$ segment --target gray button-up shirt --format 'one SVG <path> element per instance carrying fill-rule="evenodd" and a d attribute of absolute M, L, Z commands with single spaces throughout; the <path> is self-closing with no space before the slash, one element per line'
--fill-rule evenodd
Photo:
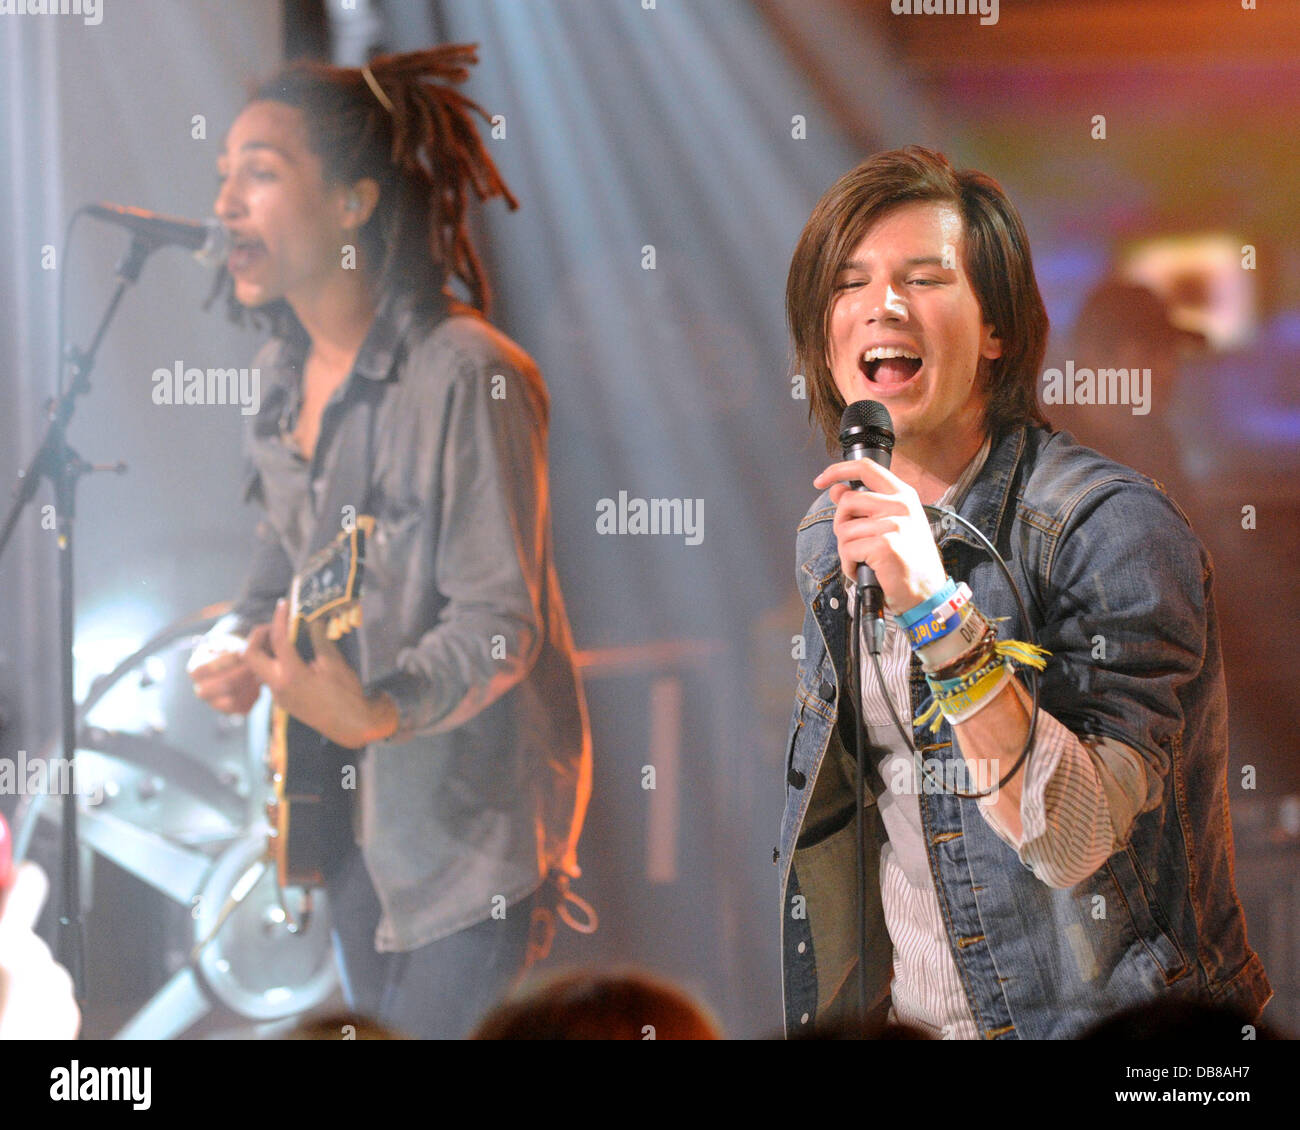
<path fill-rule="evenodd" d="M 547 468 L 548 393 L 532 358 L 473 311 L 398 294 L 383 301 L 350 374 L 325 409 L 314 459 L 304 461 L 289 436 L 300 406 L 305 335 L 274 338 L 257 354 L 266 396 L 245 437 L 252 465 L 247 494 L 264 505 L 250 574 L 235 609 L 245 621 L 265 622 L 310 550 L 311 531 L 318 521 L 338 524 L 341 515 L 316 515 L 341 455 L 335 439 L 368 380 L 383 384 L 375 400 L 373 459 L 367 508 L 377 521 L 367 547 L 359 640 L 360 674 L 368 689 L 387 691 L 398 705 L 399 729 L 361 754 L 354 832 L 383 908 L 375 943 L 379 951 L 411 950 L 489 917 L 497 895 L 510 905 L 534 891 L 552 868 L 577 875 L 576 846 L 590 789 L 590 746 L 585 705 L 553 559 Z"/>

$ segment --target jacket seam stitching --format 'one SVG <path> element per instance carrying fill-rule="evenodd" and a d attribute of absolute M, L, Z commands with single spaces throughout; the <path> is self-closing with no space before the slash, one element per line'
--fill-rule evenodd
<path fill-rule="evenodd" d="M 1123 475 L 1114 474 L 1084 487 L 1065 503 L 1061 508 L 1060 529 L 1052 536 L 1047 562 L 1045 584 L 1050 590 L 1055 560 L 1055 552 L 1060 543 L 1060 536 L 1073 518 L 1076 510 L 1087 496 L 1104 486 L 1117 482 L 1142 485 Z"/>
<path fill-rule="evenodd" d="M 810 709 L 824 720 L 829 721 L 834 721 L 835 715 L 824 701 L 806 692 L 801 688 L 797 688 L 797 700 L 804 706 Z"/>
<path fill-rule="evenodd" d="M 832 519 L 835 513 L 835 507 L 828 507 L 807 515 L 800 521 L 796 532 L 802 532 L 813 525 L 823 521 Z"/>

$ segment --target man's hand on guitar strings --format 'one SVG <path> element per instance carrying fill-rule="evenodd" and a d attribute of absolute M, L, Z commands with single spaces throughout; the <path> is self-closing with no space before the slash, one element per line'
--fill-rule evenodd
<path fill-rule="evenodd" d="M 228 651 L 219 653 L 216 657 L 189 671 L 196 695 L 218 711 L 231 714 L 248 714 L 258 697 L 262 682 L 245 660 L 243 653 Z"/>
<path fill-rule="evenodd" d="M 269 625 L 258 625 L 250 635 L 244 662 L 271 691 L 276 704 L 299 721 L 341 746 L 356 749 L 394 734 L 399 721 L 396 705 L 387 694 L 367 695 L 359 678 L 333 642 L 328 639 L 323 619 L 308 625 L 315 656 L 310 663 L 304 662 L 289 639 L 289 609 L 286 601 L 280 601 Z"/>

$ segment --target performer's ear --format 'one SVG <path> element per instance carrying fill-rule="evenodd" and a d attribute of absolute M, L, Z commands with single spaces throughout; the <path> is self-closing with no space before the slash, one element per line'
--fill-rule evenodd
<path fill-rule="evenodd" d="M 342 197 L 342 215 L 340 221 L 345 229 L 354 230 L 364 226 L 373 213 L 379 199 L 380 191 L 378 183 L 372 178 L 367 177 L 359 180 L 344 190 Z"/>
<path fill-rule="evenodd" d="M 1000 358 L 1003 353 L 1003 346 L 1001 340 L 992 324 L 984 324 L 981 329 L 981 336 L 980 357 L 990 360 Z"/>

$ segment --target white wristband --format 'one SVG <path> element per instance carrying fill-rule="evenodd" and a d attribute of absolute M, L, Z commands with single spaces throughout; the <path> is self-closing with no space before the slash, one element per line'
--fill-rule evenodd
<path fill-rule="evenodd" d="M 969 612 L 959 628 L 931 643 L 925 645 L 917 651 L 925 671 L 932 672 L 950 664 L 965 653 L 974 649 L 983 637 L 989 624 L 973 604 L 968 604 Z"/>

